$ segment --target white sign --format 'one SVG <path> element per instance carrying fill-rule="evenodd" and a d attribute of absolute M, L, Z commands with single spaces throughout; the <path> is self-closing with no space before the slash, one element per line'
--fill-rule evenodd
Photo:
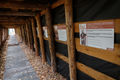
<path fill-rule="evenodd" d="M 44 32 L 44 36 L 47 38 L 48 38 L 48 34 L 47 27 L 43 27 Z"/>
<path fill-rule="evenodd" d="M 44 33 L 45 37 L 48 38 L 48 35 L 47 28 Z"/>
<path fill-rule="evenodd" d="M 107 50 L 113 50 L 114 48 L 114 25 L 113 21 L 109 22 L 105 22 L 93 23 L 82 24 L 79 24 L 80 36 L 80 44 L 88 46 L 93 47 L 99 48 Z"/>
<path fill-rule="evenodd" d="M 58 39 L 63 41 L 67 41 L 67 34 L 66 36 L 67 32 L 66 34 L 66 29 L 62 29 L 58 30 Z"/>

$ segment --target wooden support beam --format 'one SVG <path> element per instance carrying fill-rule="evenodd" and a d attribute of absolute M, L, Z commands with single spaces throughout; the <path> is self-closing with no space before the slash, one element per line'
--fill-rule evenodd
<path fill-rule="evenodd" d="M 51 5 L 51 9 L 53 9 L 63 4 L 64 4 L 65 0 L 59 0 L 57 1 Z M 41 13 L 41 15 L 44 15 L 46 12 L 46 10 L 43 10 Z"/>
<path fill-rule="evenodd" d="M 35 16 L 35 13 L 33 12 L 23 12 L 11 11 L 3 11 L 5 12 L 1 11 L 0 12 L 0 16 Z"/>
<path fill-rule="evenodd" d="M 37 35 L 35 25 L 34 19 L 33 18 L 31 19 L 32 27 L 33 35 L 35 47 L 36 56 L 39 56 L 39 51 L 37 43 Z"/>
<path fill-rule="evenodd" d="M 25 41 L 26 46 L 28 42 L 27 37 L 26 29 L 26 25 L 25 24 L 23 28 L 24 30 Z"/>
<path fill-rule="evenodd" d="M 22 27 L 20 26 L 21 37 L 22 43 L 23 41 L 23 36 Z"/>
<path fill-rule="evenodd" d="M 25 23 L 25 20 L 7 20 L 3 21 L 5 20 L 0 20 L 0 23 Z"/>
<path fill-rule="evenodd" d="M 23 21 L 19 21 L 15 20 L 17 21 L 0 21 L 0 24 L 4 24 L 2 25 L 7 24 L 11 25 L 14 24 L 25 24 L 25 22 Z"/>
<path fill-rule="evenodd" d="M 2 29 L 0 29 L 0 47 L 2 44 Z"/>
<path fill-rule="evenodd" d="M 24 29 L 23 26 L 24 28 L 23 24 L 21 28 L 22 28 L 22 29 L 23 41 L 24 44 L 25 42 L 25 37 L 24 33 Z"/>
<path fill-rule="evenodd" d="M 29 31 L 30 43 L 30 49 L 33 49 L 33 33 L 31 23 L 31 22 L 28 18 L 28 26 L 29 24 L 28 28 L 29 26 Z"/>
<path fill-rule="evenodd" d="M 0 21 L 5 21 L 12 20 L 10 21 L 19 20 L 24 20 L 25 22 L 25 18 L 24 18 L 20 16 L 0 16 Z M 26 16 L 26 18 L 27 18 L 27 17 Z"/>
<path fill-rule="evenodd" d="M 47 6 L 48 5 L 37 3 L 29 3 L 29 0 L 27 3 L 22 1 L 21 2 L 17 1 L 7 1 L 4 0 L 0 1 L 0 8 L 6 8 L 17 9 L 15 10 L 20 9 L 34 10 L 41 10 L 46 8 Z"/>
<path fill-rule="evenodd" d="M 59 6 L 64 4 L 65 2 L 65 0 L 58 0 L 58 1 L 52 4 L 51 7 L 53 9 Z"/>
<path fill-rule="evenodd" d="M 57 71 L 56 70 L 56 58 L 55 53 L 56 55 L 55 50 L 54 37 L 53 29 L 52 20 L 50 9 L 49 7 L 48 9 L 47 7 L 45 16 L 46 20 L 46 24 L 48 28 L 48 37 L 49 47 L 51 58 L 51 64 L 53 72 Z"/>
<path fill-rule="evenodd" d="M 38 28 L 38 34 L 39 32 L 38 36 L 39 34 L 40 46 L 42 57 L 42 63 L 44 64 L 46 62 L 45 53 L 45 49 L 43 36 L 43 32 L 40 18 L 40 14 L 37 14 L 36 18 L 35 16 Z"/>
<path fill-rule="evenodd" d="M 22 37 L 20 36 L 22 36 L 21 31 L 19 26 L 18 29 L 19 37 L 20 43 L 22 41 Z"/>
<path fill-rule="evenodd" d="M 30 41 L 29 34 L 29 30 L 28 23 L 26 23 L 26 31 L 28 44 L 28 47 L 30 47 Z"/>
<path fill-rule="evenodd" d="M 70 76 L 70 80 L 77 80 L 76 75 L 76 68 L 75 55 L 75 47 L 74 36 L 74 32 L 73 19 L 73 13 L 72 4 L 72 0 L 65 0 L 65 14 L 66 22 L 67 36 L 68 52 L 69 60 L 69 64 Z"/>

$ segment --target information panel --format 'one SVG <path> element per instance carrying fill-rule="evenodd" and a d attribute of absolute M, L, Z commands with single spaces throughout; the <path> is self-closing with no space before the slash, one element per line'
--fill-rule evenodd
<path fill-rule="evenodd" d="M 99 22 L 93 23 L 79 24 L 80 38 L 80 44 L 83 45 L 92 47 L 99 48 L 107 50 L 113 50 L 114 48 L 114 22 L 112 21 L 108 22 Z"/>
<path fill-rule="evenodd" d="M 48 37 L 47 27 L 43 27 L 44 35 L 47 39 Z"/>
<path fill-rule="evenodd" d="M 54 25 L 56 39 L 63 41 L 67 41 L 67 39 L 66 26 L 64 25 L 56 25 L 55 27 Z"/>

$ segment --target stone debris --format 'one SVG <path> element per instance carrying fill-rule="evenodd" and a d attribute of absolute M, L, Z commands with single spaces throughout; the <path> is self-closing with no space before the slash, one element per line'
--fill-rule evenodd
<path fill-rule="evenodd" d="M 41 80 L 67 80 L 65 78 L 58 73 L 57 72 L 55 73 L 52 72 L 50 65 L 49 66 L 46 62 L 46 64 L 42 64 L 41 57 L 39 56 L 35 56 L 35 53 L 28 48 L 28 47 L 23 44 L 21 44 L 21 46 L 24 51 L 26 55 L 26 56 L 30 62 L 37 74 L 40 79 Z"/>

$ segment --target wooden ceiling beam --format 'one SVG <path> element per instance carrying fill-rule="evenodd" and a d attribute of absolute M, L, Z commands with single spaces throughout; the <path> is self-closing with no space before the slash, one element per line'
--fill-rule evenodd
<path fill-rule="evenodd" d="M 51 9 L 53 9 L 61 5 L 64 5 L 65 1 L 66 0 L 58 0 L 58 1 L 54 3 L 51 5 Z M 44 15 L 46 12 L 46 10 L 43 10 L 41 13 L 41 15 Z"/>
<path fill-rule="evenodd" d="M 47 5 L 38 3 L 34 3 L 30 2 L 32 3 L 26 2 L 20 1 L 22 2 L 16 1 L 2 1 L 4 0 L 0 1 L 0 8 L 6 8 L 17 9 L 21 9 L 34 10 L 41 10 L 47 8 L 45 7 L 49 7 Z"/>
<path fill-rule="evenodd" d="M 0 20 L 4 20 L 2 21 L 7 20 L 26 20 L 24 19 L 28 18 L 27 16 L 26 18 L 19 16 L 14 17 L 16 16 L 0 16 Z"/>
<path fill-rule="evenodd" d="M 1 12 L 0 10 L 0 16 L 35 16 L 35 13 L 33 12 L 23 12 L 11 11 L 3 11 Z"/>
<path fill-rule="evenodd" d="M 9 27 L 20 26 L 24 24 L 0 24 L 0 27 Z"/>
<path fill-rule="evenodd" d="M 10 25 L 21 24 L 25 24 L 25 22 L 13 21 L 0 21 L 0 24 L 4 24 L 2 25 L 6 24 Z"/>

